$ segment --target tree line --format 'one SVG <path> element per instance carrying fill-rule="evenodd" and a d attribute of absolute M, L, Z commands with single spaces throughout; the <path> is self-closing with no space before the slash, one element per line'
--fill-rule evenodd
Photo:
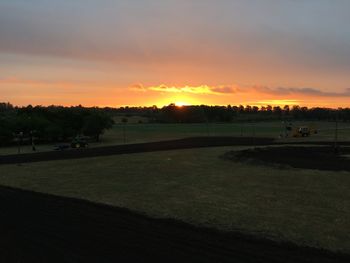
<path fill-rule="evenodd" d="M 97 108 L 85 108 L 80 106 L 74 107 L 51 106 L 47 107 L 38 106 L 16 107 L 8 103 L 0 103 L 0 145 L 7 145 L 13 143 L 17 139 L 28 139 L 33 137 L 40 142 L 53 142 L 70 140 L 79 135 L 87 136 L 94 140 L 98 141 L 102 133 L 107 129 L 111 128 L 114 122 L 109 113 Z"/>
<path fill-rule="evenodd" d="M 36 106 L 16 107 L 8 103 L 0 103 L 0 145 L 5 145 L 14 143 L 19 134 L 24 137 L 28 138 L 33 136 L 40 141 L 48 141 L 53 142 L 70 140 L 78 135 L 83 135 L 88 136 L 92 139 L 98 141 L 102 133 L 107 129 L 111 128 L 114 124 L 113 117 L 118 116 L 123 116 L 123 123 L 127 122 L 127 116 L 141 116 L 146 118 L 148 122 L 161 123 L 188 123 L 264 121 L 276 120 L 291 121 L 295 120 L 332 121 L 338 120 L 346 122 L 350 121 L 350 108 L 345 108 L 333 109 L 316 107 L 311 108 L 296 106 L 264 106 L 260 107 L 254 106 L 209 106 L 205 105 L 195 106 L 185 106 L 179 107 L 173 104 L 160 108 L 155 106 L 149 107 L 144 107 L 98 108 L 96 107 L 88 108 L 80 106 L 71 107 L 55 106 Z"/>
<path fill-rule="evenodd" d="M 209 106 L 205 105 L 195 106 L 183 106 L 179 107 L 174 104 L 169 105 L 161 108 L 154 107 L 124 107 L 116 109 L 106 109 L 109 111 L 119 115 L 134 116 L 136 115 L 146 117 L 152 122 L 163 123 L 190 123 L 213 122 L 233 122 L 256 121 L 266 121 L 277 120 L 294 121 L 292 120 L 334 121 L 337 119 L 340 121 L 350 121 L 350 108 L 343 108 L 335 109 L 316 107 L 312 108 L 302 107 L 296 105 L 292 106 L 287 105 L 283 107 L 277 106 L 263 106 L 259 107 L 255 106 L 242 106 L 244 105 L 236 106 Z"/>

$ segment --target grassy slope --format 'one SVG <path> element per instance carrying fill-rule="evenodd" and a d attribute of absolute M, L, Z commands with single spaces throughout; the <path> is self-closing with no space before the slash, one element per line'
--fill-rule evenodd
<path fill-rule="evenodd" d="M 28 164 L 21 166 L 12 165 L 0 166 L 0 183 L 6 185 L 61 195 L 77 197 L 99 202 L 126 207 L 158 217 L 174 217 L 192 223 L 218 227 L 227 230 L 237 230 L 266 235 L 278 239 L 286 239 L 303 244 L 350 252 L 350 240 L 348 234 L 350 230 L 350 172 L 324 172 L 313 170 L 281 170 L 226 161 L 217 157 L 232 148 L 220 148 L 184 150 L 126 155 L 68 161 L 62 161 Z"/>

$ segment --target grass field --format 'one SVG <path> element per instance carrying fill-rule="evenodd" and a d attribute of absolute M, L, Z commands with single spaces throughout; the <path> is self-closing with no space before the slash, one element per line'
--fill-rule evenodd
<path fill-rule="evenodd" d="M 241 123 L 227 123 L 181 124 L 126 124 L 128 125 L 119 124 L 115 125 L 112 129 L 106 132 L 103 137 L 102 142 L 106 144 L 124 143 L 125 140 L 128 143 L 132 143 L 153 141 L 169 139 L 174 139 L 197 136 L 224 136 L 269 137 L 278 138 L 280 134 L 284 134 L 284 126 L 282 122 L 278 122 Z M 321 131 L 318 135 L 308 138 L 312 140 L 328 140 L 334 138 L 334 132 L 335 124 L 331 122 L 293 122 L 294 126 L 313 125 Z M 339 130 L 338 135 L 340 140 L 350 140 L 350 123 L 341 123 L 339 126 Z"/>
<path fill-rule="evenodd" d="M 278 138 L 281 133 L 285 133 L 283 123 L 278 121 L 272 122 L 246 123 L 224 123 L 180 124 L 167 124 L 139 123 L 131 120 L 126 124 L 116 124 L 101 137 L 101 143 L 91 143 L 89 147 L 97 147 L 107 145 L 112 145 L 130 143 L 139 143 L 182 138 L 200 136 L 229 136 L 258 137 L 267 137 Z M 335 124 L 331 122 L 294 122 L 294 126 L 313 125 L 319 129 L 320 133 L 309 138 L 290 138 L 284 139 L 281 141 L 328 140 L 334 139 L 334 132 Z M 340 140 L 350 140 L 350 123 L 340 123 L 338 136 Z M 16 154 L 18 149 L 15 145 L 14 147 L 8 147 L 0 148 L 0 154 Z M 37 151 L 53 151 L 54 145 L 37 145 Z M 31 153 L 32 151 L 30 146 L 22 146 L 21 153 Z"/>
<path fill-rule="evenodd" d="M 287 169 L 283 170 L 227 161 L 218 157 L 224 153 L 237 147 L 217 148 L 183 150 L 125 155 L 76 160 L 35 163 L 20 166 L 14 165 L 0 166 L 0 184 L 65 196 L 76 197 L 117 206 L 125 207 L 142 212 L 155 217 L 170 217 L 196 224 L 227 230 L 236 230 L 253 234 L 262 235 L 279 240 L 289 240 L 300 244 L 350 252 L 350 172 L 326 172 L 315 170 Z"/>

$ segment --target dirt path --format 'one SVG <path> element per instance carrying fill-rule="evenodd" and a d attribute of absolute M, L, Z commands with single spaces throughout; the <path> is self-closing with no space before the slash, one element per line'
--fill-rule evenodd
<path fill-rule="evenodd" d="M 158 151 L 195 148 L 206 147 L 235 146 L 256 146 L 279 145 L 292 145 L 296 144 L 315 145 L 332 145 L 334 142 L 309 142 L 305 141 L 295 142 L 277 142 L 272 138 L 246 137 L 194 137 L 192 138 L 155 142 L 135 144 L 120 145 L 99 147 L 93 148 L 68 150 L 62 151 L 42 152 L 26 154 L 4 155 L 0 157 L 0 164 L 7 164 L 24 163 L 56 160 L 69 159 L 74 159 L 94 157 L 124 154 Z M 350 145 L 350 142 L 338 142 L 342 145 Z"/>
<path fill-rule="evenodd" d="M 10 263 L 15 262 L 157 262 L 291 262 L 350 262 L 350 255 L 342 255 L 316 249 L 299 247 L 288 243 L 279 243 L 250 237 L 235 233 L 223 233 L 203 228 L 199 228 L 172 220 L 164 220 L 154 219 L 128 211 L 128 210 L 95 204 L 85 201 L 36 193 L 4 187 L 0 187 L 0 262 Z"/>
<path fill-rule="evenodd" d="M 274 140 L 271 138 L 260 138 L 238 137 L 193 137 L 195 138 L 190 138 L 175 140 L 155 142 L 134 144 L 120 145 L 91 148 L 67 150 L 63 151 L 42 152 L 27 154 L 20 154 L 0 156 L 0 164 L 6 164 L 23 163 L 54 160 L 67 159 L 73 159 L 93 157 L 123 154 L 157 151 L 184 149 L 204 147 L 232 146 L 237 145 L 237 146 L 254 145 L 267 145 L 272 144 Z"/>

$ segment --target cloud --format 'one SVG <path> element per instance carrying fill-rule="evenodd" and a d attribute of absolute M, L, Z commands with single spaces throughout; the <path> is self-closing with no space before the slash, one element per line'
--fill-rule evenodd
<path fill-rule="evenodd" d="M 304 95 L 308 96 L 327 97 L 350 97 L 350 88 L 348 88 L 341 92 L 335 92 L 323 91 L 318 89 L 312 88 L 306 88 L 284 87 L 279 87 L 273 88 L 262 86 L 253 86 L 253 89 L 258 92 L 266 94 L 279 95 Z"/>
<path fill-rule="evenodd" d="M 140 92 L 146 92 L 147 90 L 141 83 L 137 83 L 132 85 L 129 87 L 130 90 Z"/>
<path fill-rule="evenodd" d="M 153 86 L 145 87 L 141 84 L 135 84 L 128 87 L 132 90 L 137 91 L 143 91 L 141 92 L 150 91 L 160 92 L 171 93 L 180 93 L 199 94 L 220 95 L 236 93 L 239 89 L 233 86 L 210 86 L 206 85 L 194 86 L 184 86 L 180 87 L 174 86 L 169 86 L 162 84 L 158 86 Z"/>
<path fill-rule="evenodd" d="M 163 84 L 156 86 L 152 86 L 146 87 L 139 83 L 129 86 L 130 90 L 137 91 L 145 92 L 150 91 L 156 92 L 171 93 L 182 93 L 197 94 L 218 95 L 245 94 L 252 92 L 260 94 L 278 96 L 291 96 L 289 95 L 316 97 L 350 97 L 350 88 L 344 90 L 340 92 L 331 92 L 313 88 L 282 87 L 271 87 L 254 85 L 252 86 L 225 85 L 213 86 L 206 85 L 194 86 L 170 86 Z"/>
<path fill-rule="evenodd" d="M 156 91 L 174 93 L 183 93 L 202 94 L 215 94 L 215 92 L 213 92 L 209 86 L 205 85 L 193 87 L 191 86 L 178 87 L 172 86 L 160 85 L 158 86 L 148 87 L 149 90 Z"/>
<path fill-rule="evenodd" d="M 28 1 L 1 0 L 0 5 L 0 52 L 22 54 L 65 57 L 93 61 L 105 61 L 123 65 L 128 64 L 149 66 L 150 62 L 158 64 L 176 63 L 183 66 L 184 62 L 192 64 L 194 68 L 212 67 L 222 69 L 226 67 L 231 69 L 237 66 L 249 65 L 244 69 L 250 69 L 251 75 L 262 70 L 262 65 L 278 65 L 286 71 L 290 68 L 299 69 L 301 65 L 309 65 L 312 70 L 321 66 L 330 73 L 340 68 L 348 72 L 350 65 L 348 58 L 350 37 L 346 26 L 349 22 L 348 10 L 350 5 L 346 0 L 331 6 L 325 1 L 296 1 L 254 1 L 254 4 L 244 0 L 230 1 L 196 1 L 192 0 L 164 1 L 153 0 L 143 1 L 121 1 L 66 0 L 40 1 L 40 5 Z M 271 8 L 284 17 L 284 23 L 280 24 L 280 17 L 271 15 Z M 316 12 L 308 12 L 311 3 Z M 300 17 L 309 19 L 295 19 Z"/>
<path fill-rule="evenodd" d="M 213 87 L 210 89 L 214 92 L 219 93 L 229 94 L 236 93 L 240 91 L 241 91 L 238 87 L 228 86 L 216 86 L 218 87 Z"/>
<path fill-rule="evenodd" d="M 34 80 L 28 79 L 21 79 L 14 77 L 9 77 L 5 78 L 0 78 L 0 85 L 15 85 L 19 84 L 24 85 L 38 85 L 48 84 L 46 83 Z"/>
<path fill-rule="evenodd" d="M 28 78 L 10 77 L 0 78 L 0 95 L 2 91 L 3 92 L 14 94 L 20 91 L 25 91 L 29 93 L 41 92 L 42 94 L 47 92 L 51 94 L 81 94 L 85 93 L 92 92 L 101 86 L 98 83 L 85 81 L 76 81 L 52 80 L 30 79 Z"/>

